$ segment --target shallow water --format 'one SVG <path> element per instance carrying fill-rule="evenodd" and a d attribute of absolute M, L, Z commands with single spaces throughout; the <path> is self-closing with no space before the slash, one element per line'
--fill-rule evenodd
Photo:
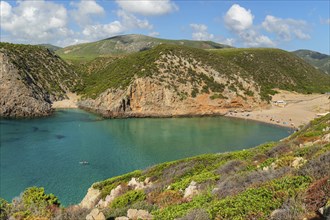
<path fill-rule="evenodd" d="M 286 128 L 250 121 L 221 117 L 183 118 L 157 119 L 109 119 L 105 120 L 81 110 L 59 110 L 52 117 L 26 120 L 0 120 L 0 197 L 10 200 L 29 186 L 43 186 L 48 193 L 53 193 L 58 196 L 64 205 L 79 203 L 92 183 L 114 176 L 138 169 L 142 169 L 158 163 L 206 153 L 210 153 L 232 151 L 252 147 L 267 141 L 278 140 L 289 135 L 291 131 Z M 78 162 L 87 160 L 89 165 L 83 165 Z"/>

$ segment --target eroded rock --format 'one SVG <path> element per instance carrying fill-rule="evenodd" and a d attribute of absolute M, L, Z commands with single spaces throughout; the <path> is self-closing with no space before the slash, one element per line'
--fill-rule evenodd
<path fill-rule="evenodd" d="M 122 194 L 123 190 L 122 186 L 120 185 L 119 184 L 116 188 L 111 190 L 110 194 L 106 196 L 105 200 L 101 199 L 98 203 L 98 207 L 103 208 L 107 207 L 113 200 Z"/>
<path fill-rule="evenodd" d="M 86 220 L 106 220 L 105 216 L 104 215 L 99 209 L 95 208 L 86 216 Z"/>
<path fill-rule="evenodd" d="M 190 199 L 194 196 L 198 194 L 199 192 L 197 185 L 198 184 L 194 181 L 192 181 L 189 186 L 185 189 L 184 194 L 184 198 L 189 199 Z"/>
<path fill-rule="evenodd" d="M 82 209 L 83 208 L 89 209 L 94 208 L 94 207 L 100 199 L 101 193 L 98 189 L 94 189 L 93 187 L 90 187 L 86 195 L 80 203 L 79 205 Z"/>
<path fill-rule="evenodd" d="M 136 220 L 138 219 L 149 220 L 153 219 L 153 217 L 149 212 L 145 210 L 129 209 L 127 212 L 127 217 L 130 219 Z"/>

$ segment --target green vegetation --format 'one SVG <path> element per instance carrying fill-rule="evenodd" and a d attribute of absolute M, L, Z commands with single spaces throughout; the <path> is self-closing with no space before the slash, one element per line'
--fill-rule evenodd
<path fill-rule="evenodd" d="M 58 209 L 60 205 L 58 198 L 52 194 L 45 194 L 44 188 L 30 187 L 23 192 L 19 198 L 15 198 L 12 204 L 10 204 L 5 200 L 0 198 L 1 215 L 1 219 L 6 219 L 10 216 L 12 216 L 16 219 L 33 219 L 45 217 L 49 218 L 54 215 L 54 210 Z"/>
<path fill-rule="evenodd" d="M 203 49 L 222 48 L 226 48 L 230 46 L 220 44 L 210 41 L 202 41 L 180 40 L 172 40 L 162 39 L 141 35 L 123 35 L 101 40 L 96 42 L 80 44 L 67 47 L 56 51 L 56 53 L 64 59 L 71 61 L 80 60 L 89 61 L 93 59 L 102 55 L 123 55 L 146 50 L 150 49 L 160 44 L 184 45 L 185 46 Z"/>
<path fill-rule="evenodd" d="M 326 73 L 326 74 L 330 74 L 330 56 L 325 54 L 322 54 L 318 52 L 309 50 L 299 50 L 291 52 L 293 53 L 307 62 L 316 68 Z"/>
<path fill-rule="evenodd" d="M 141 190 L 132 190 L 134 191 L 129 191 L 126 193 L 114 199 L 115 200 L 111 203 L 110 207 L 114 209 L 118 208 L 122 208 L 137 202 L 145 200 L 146 196 L 144 192 Z"/>
<path fill-rule="evenodd" d="M 236 49 L 234 48 L 209 51 L 190 47 L 163 44 L 157 46 L 152 49 L 136 53 L 122 57 L 100 57 L 88 62 L 82 64 L 78 62 L 79 66 L 78 71 L 81 72 L 85 85 L 78 88 L 78 91 L 86 97 L 95 98 L 107 89 L 127 88 L 134 79 L 148 77 L 156 79 L 163 84 L 177 92 L 178 96 L 184 99 L 188 96 L 195 97 L 200 93 L 211 93 L 210 99 L 227 98 L 222 95 L 225 88 L 237 94 L 240 90 L 242 98 L 257 95 L 248 88 L 243 86 L 238 77 L 242 78 L 246 81 L 251 83 L 255 82 L 260 88 L 260 97 L 265 100 L 270 100 L 270 95 L 275 94 L 275 88 L 303 93 L 320 93 L 330 91 L 330 76 L 321 73 L 314 68 L 293 55 L 282 50 L 276 49 Z M 177 90 L 178 84 L 185 84 L 188 82 L 194 87 L 186 94 Z M 195 71 L 199 67 L 207 68 L 211 68 L 218 73 L 213 75 Z M 228 78 L 227 83 L 220 83 L 214 79 L 218 76 Z"/>
<path fill-rule="evenodd" d="M 43 46 L 26 45 L 6 43 L 0 42 L 0 51 L 6 54 L 14 65 L 18 68 L 20 77 L 19 80 L 22 80 L 27 86 L 35 87 L 35 91 L 42 92 L 41 96 L 52 96 L 58 98 L 64 97 L 66 91 L 75 91 L 76 86 L 82 85 L 80 78 L 73 70 L 73 68 L 50 50 Z"/>
<path fill-rule="evenodd" d="M 196 219 L 199 215 L 204 219 L 269 219 L 271 214 L 275 219 L 301 219 L 307 216 L 311 218 L 316 216 L 315 211 L 329 203 L 330 183 L 330 143 L 323 140 L 330 132 L 330 114 L 320 118 L 316 119 L 298 132 L 281 141 L 268 143 L 246 150 L 217 154 L 208 154 L 160 164 L 149 168 L 143 171 L 136 171 L 120 176 L 111 178 L 94 184 L 94 188 L 101 190 L 102 198 L 109 194 L 117 186 L 121 185 L 121 193 L 106 207 L 101 209 L 108 219 L 126 215 L 128 209 L 141 209 L 149 211 L 156 219 L 172 219 L 184 217 L 184 219 Z M 1 216 L 18 216 L 23 219 L 33 216 L 56 216 L 58 212 L 49 211 L 49 205 L 59 206 L 57 198 L 52 195 L 46 195 L 42 189 L 36 188 L 29 188 L 22 195 L 20 199 L 12 203 L 0 200 Z M 136 189 L 127 185 L 133 177 L 140 181 L 150 180 L 152 184 L 143 189 Z M 198 193 L 188 198 L 183 197 L 186 188 L 190 185 L 192 181 L 196 182 Z M 83 210 L 74 212 L 67 208 L 62 211 L 66 216 L 83 217 L 81 213 L 89 213 Z M 299 159 L 298 165 L 293 163 Z M 273 211 L 278 209 L 278 213 Z"/>

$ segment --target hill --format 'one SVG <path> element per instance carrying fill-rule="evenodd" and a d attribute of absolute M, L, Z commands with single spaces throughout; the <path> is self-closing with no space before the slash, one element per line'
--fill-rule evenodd
<path fill-rule="evenodd" d="M 274 88 L 302 93 L 325 92 L 330 91 L 330 76 L 324 74 L 290 53 L 277 49 L 225 49 L 209 51 L 190 47 L 161 44 L 149 50 L 136 53 L 120 58 L 110 58 L 102 57 L 79 66 L 79 71 L 83 73 L 85 85 L 78 91 L 86 98 L 79 103 L 80 107 L 89 110 L 99 113 L 107 117 L 129 117 L 198 115 L 221 114 L 231 109 L 238 109 L 247 110 L 265 105 L 270 99 L 270 95 L 274 94 Z"/>
<path fill-rule="evenodd" d="M 330 55 L 323 54 L 315 51 L 307 50 L 297 50 L 292 52 L 293 53 L 306 61 L 315 67 L 319 69 L 327 74 L 330 74 Z"/>
<path fill-rule="evenodd" d="M 10 203 L 0 199 L 2 217 L 6 218 L 10 216 L 36 218 L 46 217 L 56 219 L 129 219 L 179 219 L 183 220 L 194 219 L 290 219 L 325 219 L 330 217 L 330 154 L 330 114 L 320 118 L 316 119 L 307 126 L 283 140 L 264 144 L 247 150 L 217 154 L 210 154 L 164 163 L 92 184 L 85 197 L 79 205 L 65 208 L 59 208 L 60 201 L 52 194 L 45 194 L 44 189 L 35 187 L 27 189 L 16 202 Z"/>
<path fill-rule="evenodd" d="M 66 98 L 66 92 L 73 91 L 75 86 L 81 83 L 79 77 L 72 69 L 69 65 L 56 55 L 51 52 L 50 50 L 40 46 L 25 45 L 5 43 L 0 43 L 0 62 L 1 74 L 0 87 L 1 91 L 0 104 L 0 117 L 23 117 L 44 116 L 52 113 L 51 102 Z"/>
<path fill-rule="evenodd" d="M 117 36 L 98 41 L 96 42 L 80 44 L 66 47 L 55 52 L 64 59 L 69 60 L 90 60 L 96 57 L 103 55 L 122 55 L 141 51 L 150 49 L 160 44 L 164 44 L 182 45 L 196 48 L 205 49 L 213 49 L 226 48 L 230 46 L 220 44 L 210 41 L 203 41 L 181 40 L 172 40 L 156 38 L 143 35 L 138 35 L 132 34 L 128 35 Z"/>
<path fill-rule="evenodd" d="M 53 52 L 54 52 L 58 50 L 62 48 L 51 44 L 39 44 L 36 46 L 41 46 L 46 48 Z"/>

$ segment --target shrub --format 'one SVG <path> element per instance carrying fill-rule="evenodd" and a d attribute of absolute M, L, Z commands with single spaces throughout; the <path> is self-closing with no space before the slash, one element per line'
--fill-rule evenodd
<path fill-rule="evenodd" d="M 328 152 L 318 157 L 311 160 L 308 160 L 297 172 L 298 175 L 303 175 L 313 177 L 315 180 L 320 179 L 326 176 L 330 176 L 330 168 L 329 170 L 330 164 L 330 152 Z"/>
<path fill-rule="evenodd" d="M 152 203 L 152 204 L 156 204 L 158 207 L 162 208 L 166 207 L 170 205 L 178 204 L 182 203 L 183 199 L 183 195 L 180 192 L 172 190 L 167 190 L 159 194 L 157 193 L 151 193 L 148 197 L 148 201 Z"/>
<path fill-rule="evenodd" d="M 238 160 L 233 160 L 228 162 L 222 166 L 221 166 L 217 169 L 216 173 L 220 175 L 226 175 L 235 173 L 243 168 L 244 168 L 244 163 L 242 161 Z"/>
<path fill-rule="evenodd" d="M 8 203 L 5 199 L 1 198 L 0 199 L 0 219 L 5 219 L 9 218 L 9 215 L 11 211 L 11 204 Z"/>
<path fill-rule="evenodd" d="M 199 209 L 194 209 L 189 212 L 185 217 L 178 219 L 181 220 L 210 220 L 210 216 L 208 212 L 205 209 L 201 208 L 197 208 Z"/>
<path fill-rule="evenodd" d="M 327 202 L 329 198 L 330 194 L 330 179 L 329 177 L 325 177 L 312 183 L 308 189 L 305 196 L 304 201 L 308 210 L 311 211 L 316 211 L 320 208 L 324 206 Z"/>
<path fill-rule="evenodd" d="M 128 191 L 128 192 L 114 199 L 110 205 L 111 208 L 122 208 L 132 204 L 136 202 L 145 200 L 146 196 L 144 192 L 140 190 L 131 190 L 133 191 Z"/>

